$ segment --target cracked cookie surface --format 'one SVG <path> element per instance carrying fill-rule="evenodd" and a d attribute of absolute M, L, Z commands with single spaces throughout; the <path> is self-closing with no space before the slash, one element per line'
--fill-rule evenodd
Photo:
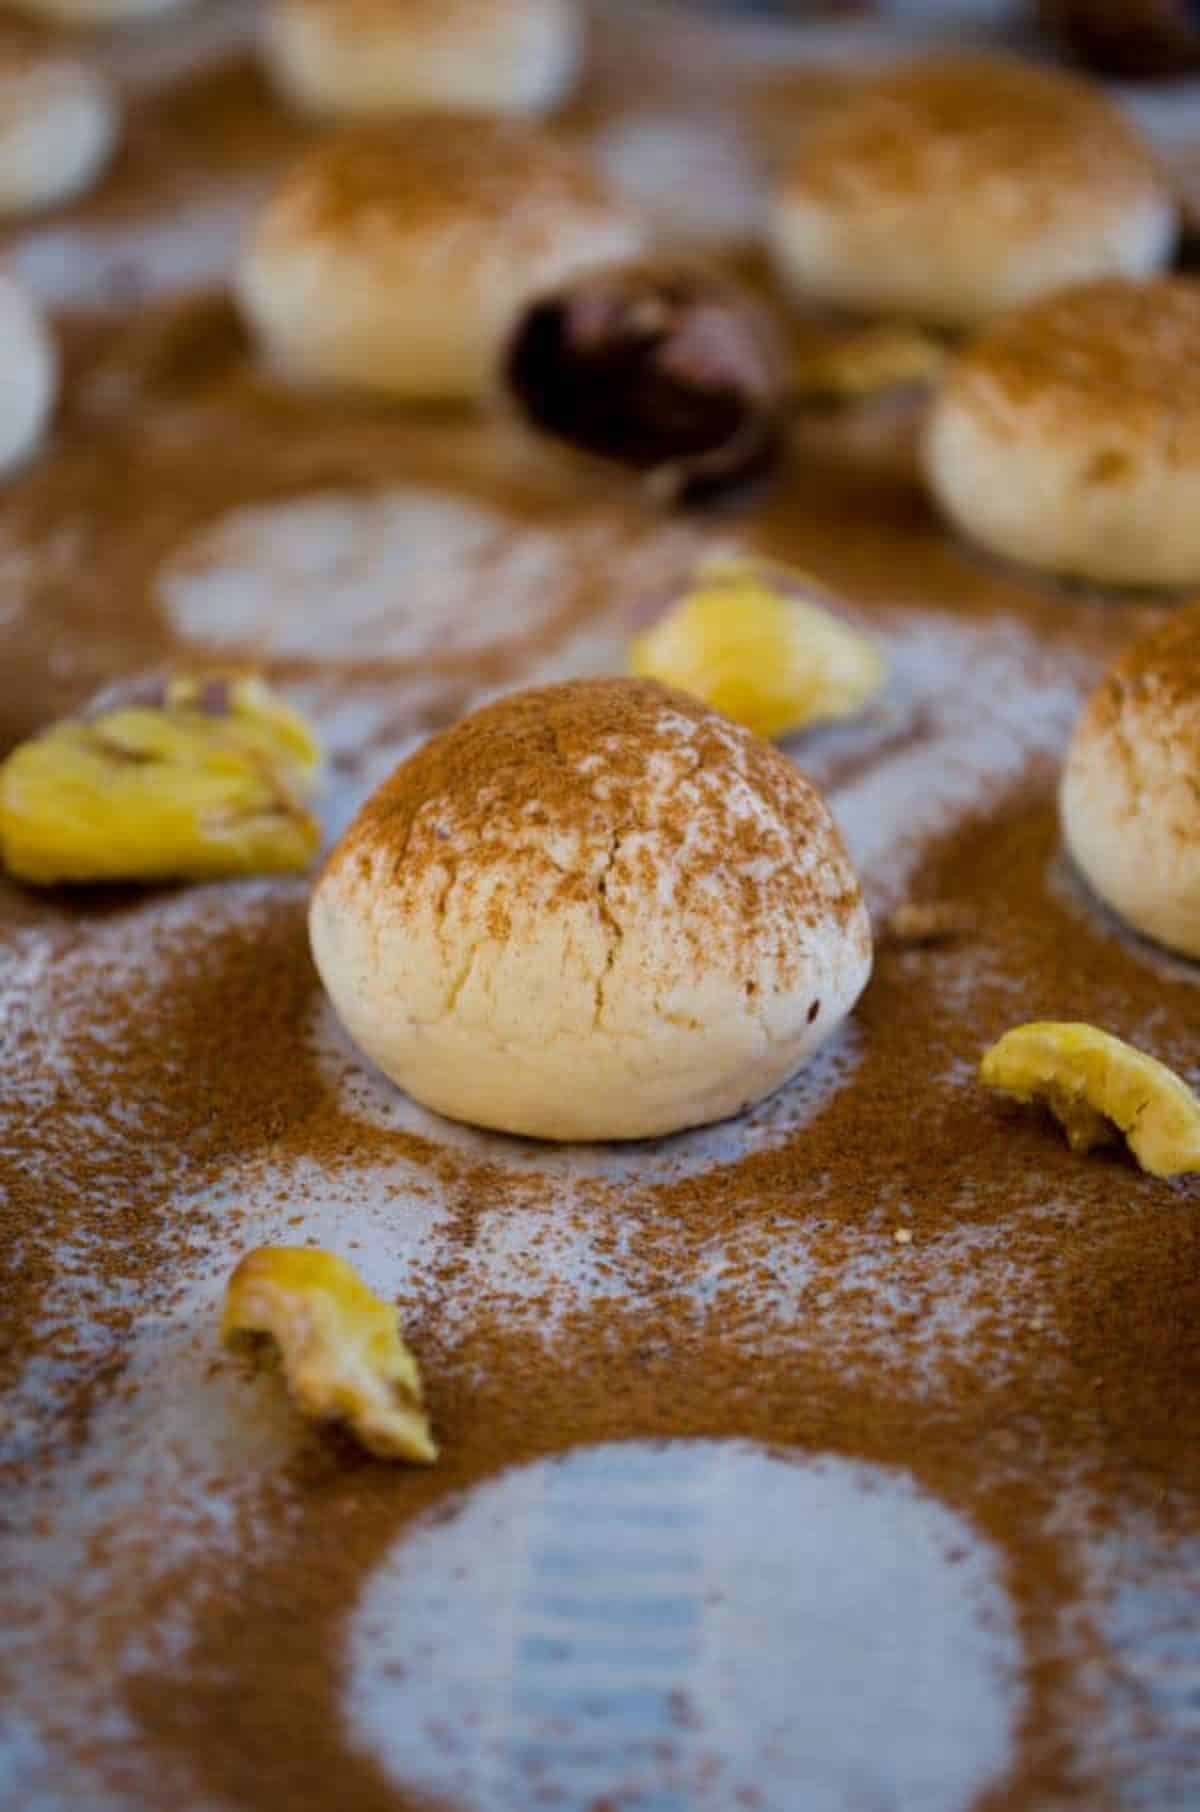
<path fill-rule="evenodd" d="M 871 938 L 856 878 L 823 801 L 770 747 L 696 702 L 650 682 L 575 682 L 501 700 L 423 747 L 373 796 L 331 859 L 313 900 L 313 952 L 338 1012 L 360 1046 L 416 1099 L 456 1118 L 542 1138 L 595 1139 L 651 1136 L 726 1116 L 778 1086 L 835 1028 L 866 984 Z"/>

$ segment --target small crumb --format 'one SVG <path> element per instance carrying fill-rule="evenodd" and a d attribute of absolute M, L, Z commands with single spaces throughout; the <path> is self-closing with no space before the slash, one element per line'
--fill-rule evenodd
<path fill-rule="evenodd" d="M 912 1243 L 913 1238 L 912 1229 L 905 1227 L 896 1228 L 893 1234 L 893 1239 L 896 1244 L 901 1245 L 908 1245 Z"/>

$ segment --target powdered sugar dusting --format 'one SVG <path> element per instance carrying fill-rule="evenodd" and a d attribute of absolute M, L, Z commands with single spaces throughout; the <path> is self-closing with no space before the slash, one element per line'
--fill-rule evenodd
<path fill-rule="evenodd" d="M 355 1739 L 379 1759 L 396 1785 L 448 1796 L 466 1812 L 521 1812 L 540 1800 L 577 1812 L 608 1802 L 631 1808 L 686 1807 L 696 1812 L 745 1804 L 770 1812 L 839 1812 L 887 1802 L 926 1812 L 956 1812 L 1005 1766 L 1019 1705 L 1017 1640 L 995 1557 L 970 1529 L 897 1474 L 835 1460 L 780 1460 L 742 1443 L 672 1442 L 659 1447 L 614 1443 L 507 1473 L 399 1543 L 372 1575 L 350 1628 L 348 1714 Z M 776 1630 L 789 1664 L 759 1634 Z"/>
<path fill-rule="evenodd" d="M 561 604 L 571 573 L 561 536 L 535 527 L 522 534 L 496 512 L 432 492 L 392 491 L 380 494 L 334 493 L 236 511 L 175 556 L 159 581 L 161 594 L 176 630 L 197 644 L 248 647 L 266 657 L 355 655 L 410 659 L 427 652 L 473 653 L 508 638 L 535 633 Z"/>
<path fill-rule="evenodd" d="M 683 571 L 696 543 L 688 532 L 669 528 L 612 545 L 611 525 L 584 518 L 573 523 L 523 524 L 491 506 L 417 487 L 376 492 L 330 492 L 235 510 L 174 554 L 158 578 L 159 595 L 177 633 L 200 646 L 244 649 L 266 658 L 415 660 L 472 656 L 535 639 L 576 600 L 587 572 L 603 571 L 607 596 L 619 603 Z"/>
<path fill-rule="evenodd" d="M 1187 1771 L 1200 1748 L 1200 1545 L 1200 1540 L 1183 1538 L 1164 1557 L 1160 1535 L 1151 1518 L 1138 1516 L 1099 1540 L 1088 1557 L 1091 1588 L 1105 1633 L 1127 1672 L 1112 1721 L 1111 1743 L 1124 1779 L 1123 1803 L 1134 1812 L 1160 1812 L 1163 1807 L 1183 1806 L 1189 1793 L 1185 1783 L 1180 1793 L 1181 1771 Z"/>
<path fill-rule="evenodd" d="M 11 244 L 7 263 L 38 301 L 49 309 L 92 308 L 99 310 L 120 309 L 133 303 L 223 282 L 234 265 L 241 242 L 262 198 L 261 187 L 249 186 L 240 192 L 193 202 L 180 213 L 140 224 L 49 224 L 22 232 Z"/>
<path fill-rule="evenodd" d="M 876 631 L 891 668 L 887 690 L 862 721 L 822 732 L 791 752 L 826 795 L 876 910 L 886 911 L 901 900 L 909 877 L 927 844 L 974 810 L 994 804 L 1036 758 L 1060 755 L 1093 672 L 1089 662 L 1057 651 L 1050 657 L 1027 630 L 1013 621 L 981 626 L 934 614 L 914 613 L 883 623 Z"/>
<path fill-rule="evenodd" d="M 140 1303 L 122 1390 L 104 1402 L 85 1451 L 60 1459 L 52 1474 L 10 1493 L 11 1532 L 5 1543 L 12 1576 L 6 1590 L 6 1658 L 11 1684 L 6 1712 L 24 1738 L 0 1760 L 0 1800 L 25 1812 L 57 1812 L 83 1805 L 96 1812 L 160 1803 L 163 1793 L 203 1812 L 189 1769 L 143 1755 L 123 1694 L 127 1676 L 146 1667 L 162 1669 L 184 1652 L 207 1586 L 199 1560 L 246 1558 L 255 1532 L 245 1513 L 256 1492 L 293 1450 L 295 1430 L 286 1401 L 278 1391 L 247 1392 L 229 1370 L 213 1372 L 212 1329 L 219 1311 L 220 1281 L 201 1277 L 181 1291 L 170 1315 L 156 1315 Z M 88 1733 L 86 1759 L 79 1758 L 64 1733 Z M 103 1785 L 113 1763 L 121 1786 Z"/>
<path fill-rule="evenodd" d="M 119 1030 L 132 1014 L 153 1012 L 154 995 L 173 986 L 179 953 L 211 937 L 215 930 L 294 890 L 291 883 L 256 881 L 152 901 L 78 942 L 63 929 L 20 933 L 0 953 L 0 1064 L 22 1079 L 21 1093 L 0 1103 L 0 1157 L 25 1166 L 30 1183 L 52 1196 L 70 1197 L 74 1155 L 85 1149 L 103 1157 L 110 1198 L 87 1202 L 90 1217 L 57 1249 L 55 1278 L 43 1297 L 45 1346 L 7 1401 L 0 1427 L 0 1464 L 40 1448 L 60 1397 L 85 1356 L 105 1351 L 104 1316 L 135 1298 L 133 1277 L 111 1256 L 103 1215 L 123 1208 L 125 1153 L 152 1160 L 160 1186 L 169 1190 L 178 1168 L 170 1144 L 147 1149 L 148 1115 L 155 1104 L 130 1097 L 122 1085 L 125 1057 Z M 13 1234 L 19 1259 L 42 1230 L 19 1225 Z M 29 1153 L 30 1122 L 40 1129 L 35 1157 Z M 70 1335 L 57 1358 L 55 1330 Z"/>

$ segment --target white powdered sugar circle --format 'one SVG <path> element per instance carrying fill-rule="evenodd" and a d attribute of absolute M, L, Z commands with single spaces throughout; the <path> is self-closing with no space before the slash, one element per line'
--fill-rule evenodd
<path fill-rule="evenodd" d="M 858 1812 L 867 1807 L 902 1806 L 906 1812 L 961 1812 L 1008 1764 L 1021 1703 L 1018 1642 L 996 1555 L 962 1520 L 917 1490 L 905 1474 L 831 1458 L 778 1458 L 744 1442 L 680 1441 L 604 1445 L 510 1471 L 401 1538 L 369 1581 L 350 1627 L 345 1706 L 351 1735 L 401 1787 L 434 1794 L 467 1812 L 522 1812 L 542 1804 L 567 1812 L 619 1806 L 623 1812 L 720 1812 L 741 1804 L 772 1812 Z"/>
<path fill-rule="evenodd" d="M 206 529 L 173 557 L 159 577 L 159 594 L 175 630 L 198 644 L 252 649 L 264 658 L 338 658 L 412 660 L 429 653 L 460 656 L 479 653 L 502 642 L 535 634 L 562 608 L 573 580 L 565 537 L 542 527 L 523 527 L 488 507 L 422 489 L 391 489 L 373 494 L 330 492 L 235 510 Z"/>
<path fill-rule="evenodd" d="M 227 193 L 198 198 L 178 213 L 145 222 L 62 221 L 56 217 L 22 232 L 13 242 L 9 262 L 14 273 L 46 309 L 75 308 L 117 312 L 129 305 L 225 282 L 262 198 L 259 185 L 248 185 Z"/>

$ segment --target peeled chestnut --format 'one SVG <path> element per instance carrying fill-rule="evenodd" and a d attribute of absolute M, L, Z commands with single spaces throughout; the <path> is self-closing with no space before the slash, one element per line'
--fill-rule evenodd
<path fill-rule="evenodd" d="M 505 365 L 509 392 L 528 421 L 538 428 L 583 449 L 654 474 L 659 494 L 686 505 L 724 502 L 771 476 L 782 455 L 783 368 L 773 326 L 757 303 L 725 278 L 698 268 L 636 261 L 587 273 L 534 302 L 518 322 Z"/>
<path fill-rule="evenodd" d="M 1200 0 L 1037 0 L 1041 19 L 1077 58 L 1103 74 L 1133 79 L 1167 79 L 1200 71 Z"/>

